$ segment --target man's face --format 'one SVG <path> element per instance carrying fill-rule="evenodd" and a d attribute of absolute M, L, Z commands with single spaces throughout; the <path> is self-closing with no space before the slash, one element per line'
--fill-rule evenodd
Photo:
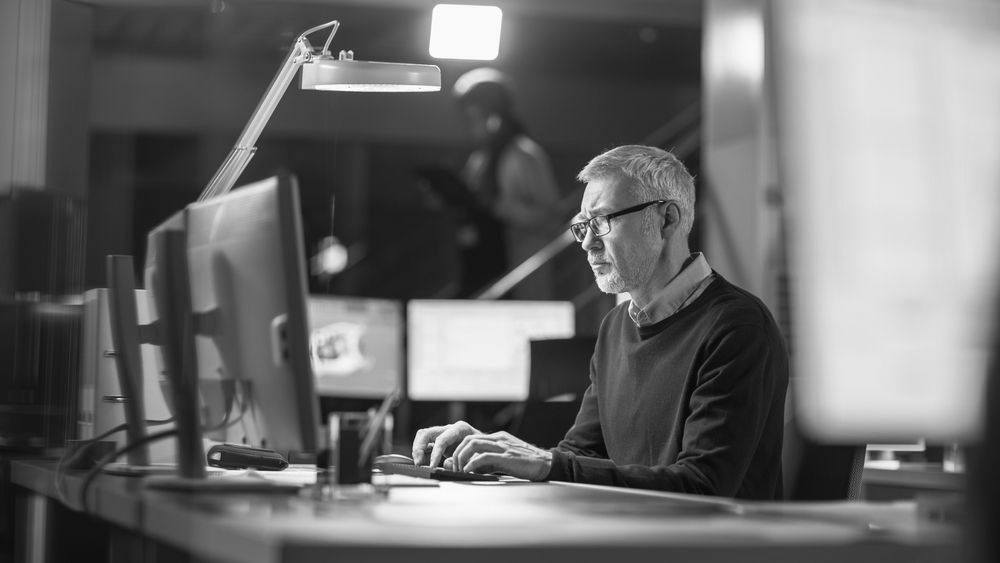
<path fill-rule="evenodd" d="M 644 288 L 650 281 L 663 245 L 657 230 L 646 228 L 644 217 L 649 211 L 644 210 L 610 219 L 611 231 L 601 237 L 596 237 L 590 230 L 580 246 L 585 250 L 598 287 L 605 293 L 622 293 Z M 629 188 L 629 181 L 615 176 L 597 178 L 587 184 L 581 204 L 581 211 L 573 221 L 583 221 L 595 216 L 612 213 L 640 203 Z"/>

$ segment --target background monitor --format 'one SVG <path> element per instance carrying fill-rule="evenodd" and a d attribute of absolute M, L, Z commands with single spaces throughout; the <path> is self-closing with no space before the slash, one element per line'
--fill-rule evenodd
<path fill-rule="evenodd" d="M 308 301 L 310 336 L 310 357 L 318 394 L 323 396 L 370 399 L 382 399 L 395 389 L 401 389 L 404 363 L 404 326 L 402 301 L 326 295 L 311 295 Z"/>
<path fill-rule="evenodd" d="M 185 214 L 188 262 L 200 391 L 204 410 L 203 425 L 227 427 L 209 436 L 218 440 L 289 452 L 316 451 L 319 422 L 319 407 L 309 357 L 305 256 L 297 185 L 293 176 L 281 175 L 238 188 L 222 196 L 188 205 Z"/>
<path fill-rule="evenodd" d="M 407 395 L 411 400 L 480 401 L 520 401 L 527 398 L 529 385 L 529 349 L 531 340 L 573 337 L 575 329 L 574 308 L 572 302 L 554 301 L 410 300 L 407 305 Z"/>

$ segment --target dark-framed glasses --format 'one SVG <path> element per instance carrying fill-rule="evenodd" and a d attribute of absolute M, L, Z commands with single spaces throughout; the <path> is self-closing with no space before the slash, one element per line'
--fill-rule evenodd
<path fill-rule="evenodd" d="M 611 219 L 617 217 L 639 211 L 651 205 L 667 203 L 667 200 L 652 200 L 608 214 L 594 216 L 587 220 L 571 224 L 569 229 L 577 242 L 583 242 L 587 234 L 588 229 L 593 233 L 595 237 L 601 237 L 609 233 L 611 229 Z"/>

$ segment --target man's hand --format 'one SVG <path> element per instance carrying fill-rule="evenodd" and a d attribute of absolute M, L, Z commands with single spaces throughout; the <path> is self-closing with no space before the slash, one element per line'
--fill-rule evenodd
<path fill-rule="evenodd" d="M 447 452 L 451 450 L 465 438 L 469 436 L 482 435 L 480 431 L 464 421 L 459 421 L 452 424 L 421 429 L 416 432 L 412 446 L 411 456 L 416 465 L 427 465 L 431 467 L 438 467 L 446 456 Z M 430 455 L 426 456 L 427 449 L 430 449 Z"/>
<path fill-rule="evenodd" d="M 534 481 L 544 480 L 549 474 L 552 463 L 552 453 L 532 445 L 506 432 L 497 432 L 487 435 L 481 433 L 466 435 L 456 449 L 453 455 L 446 463 L 446 468 L 460 471 L 482 473 L 501 472 L 505 474 Z"/>

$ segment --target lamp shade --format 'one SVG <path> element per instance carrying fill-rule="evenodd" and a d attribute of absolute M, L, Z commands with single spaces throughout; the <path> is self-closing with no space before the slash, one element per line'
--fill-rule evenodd
<path fill-rule="evenodd" d="M 440 68 L 434 65 L 362 61 L 325 55 L 316 57 L 302 66 L 300 88 L 313 90 L 346 91 L 417 92 L 441 90 L 441 75 Z"/>
<path fill-rule="evenodd" d="M 441 86 L 441 69 L 434 65 L 355 61 L 353 51 L 340 51 L 338 58 L 331 55 L 328 48 L 340 24 L 334 20 L 307 30 L 299 35 L 233 148 L 199 197 L 200 201 L 226 193 L 230 190 L 256 150 L 255 143 L 274 110 L 301 66 L 302 70 L 300 88 L 314 90 L 384 92 L 415 92 L 438 91 Z M 306 37 L 312 33 L 328 28 L 332 30 L 322 50 L 314 50 Z"/>

